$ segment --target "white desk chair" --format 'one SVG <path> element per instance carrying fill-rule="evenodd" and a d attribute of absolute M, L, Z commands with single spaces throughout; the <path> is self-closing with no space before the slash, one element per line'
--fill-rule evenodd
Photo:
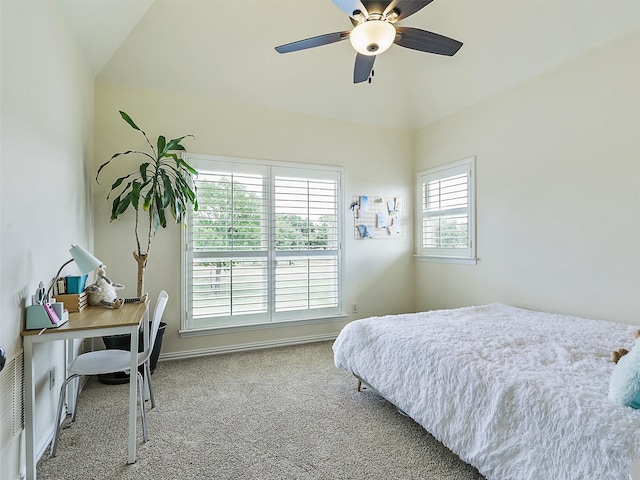
<path fill-rule="evenodd" d="M 60 431 L 61 418 L 65 400 L 67 384 L 72 380 L 81 376 L 109 374 L 129 370 L 131 355 L 130 351 L 122 350 L 108 349 L 84 353 L 78 356 L 68 368 L 69 376 L 62 385 L 59 398 L 58 411 L 55 427 L 54 437 L 52 443 L 50 456 L 55 458 Z M 144 365 L 144 377 L 136 370 L 140 401 L 141 416 L 143 428 L 143 438 L 146 443 L 148 436 L 148 431 L 145 412 L 145 379 L 147 380 L 152 408 L 155 407 L 149 363 L 149 359 L 154 346 L 161 319 L 168 300 L 168 293 L 163 290 L 159 295 L 154 309 L 149 336 L 148 347 L 138 354 L 138 366 Z M 75 423 L 76 408 L 74 407 L 71 421 Z M 76 391 L 76 402 L 78 397 L 78 392 Z"/>

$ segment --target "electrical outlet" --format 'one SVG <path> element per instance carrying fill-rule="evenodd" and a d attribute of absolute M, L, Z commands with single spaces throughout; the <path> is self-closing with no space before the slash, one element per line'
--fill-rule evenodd
<path fill-rule="evenodd" d="M 356 314 L 354 313 L 358 313 L 358 307 L 356 303 L 352 303 L 354 304 L 351 304 L 351 313 Z"/>
<path fill-rule="evenodd" d="M 50 390 L 54 389 L 56 383 L 55 380 L 56 380 L 55 375 L 55 368 L 51 368 L 49 372 L 49 388 Z"/>

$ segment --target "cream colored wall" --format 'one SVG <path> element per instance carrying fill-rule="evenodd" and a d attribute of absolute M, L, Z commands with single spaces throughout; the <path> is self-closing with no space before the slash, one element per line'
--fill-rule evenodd
<path fill-rule="evenodd" d="M 0 179 L 0 344 L 12 356 L 20 351 L 23 307 L 40 280 L 47 280 L 66 259 L 69 244 L 80 243 L 92 250 L 95 231 L 95 254 L 109 265 L 109 276 L 127 285 L 127 295 L 136 289 L 131 218 L 109 225 L 105 187 L 96 186 L 95 205 L 92 193 L 95 168 L 117 150 L 144 146 L 117 114 L 123 108 L 151 135 L 194 133 L 197 140 L 186 142 L 194 152 L 344 166 L 346 199 L 362 194 L 405 197 L 407 227 L 402 241 L 358 241 L 346 234 L 347 304 L 358 303 L 360 312 L 347 319 L 413 310 L 500 301 L 528 307 L 638 323 L 640 268 L 638 208 L 640 204 L 640 162 L 639 33 L 607 46 L 416 133 L 374 128 L 116 85 L 97 84 L 94 115 L 94 82 L 52 1 L 1 0 L 0 5 L 2 57 Z M 411 198 L 415 171 L 472 155 L 478 156 L 478 263 L 476 267 L 416 262 L 412 258 Z M 148 291 L 154 296 L 165 287 L 172 297 L 165 318 L 169 324 L 162 352 L 173 354 L 337 333 L 343 322 L 183 339 L 179 338 L 180 234 L 178 227 L 161 232 L 154 242 L 147 279 Z M 61 372 L 62 345 L 48 345 L 36 349 L 39 448 L 44 448 L 52 425 L 55 392 L 46 390 L 46 374 L 52 364 Z M 16 478 L 21 464 L 18 441 L 0 452 L 0 478 Z M 347 232 L 353 228 L 353 217 L 345 211 Z M 93 128 L 98 132 L 93 160 Z"/>
<path fill-rule="evenodd" d="M 416 300 L 418 309 L 427 309 L 500 302 L 544 310 L 633 323 L 640 323 L 640 168 L 640 31 L 630 35 L 496 96 L 472 108 L 427 127 L 417 134 L 416 166 L 418 170 L 477 155 L 477 266 L 416 262 Z"/>
<path fill-rule="evenodd" d="M 371 127 L 217 102 L 206 99 L 102 83 L 97 83 L 96 91 L 96 167 L 116 152 L 132 148 L 144 148 L 141 137 L 120 118 L 118 110 L 125 110 L 154 141 L 161 134 L 174 137 L 192 133 L 197 138 L 184 142 L 188 149 L 196 153 L 340 166 L 345 168 L 345 197 L 350 200 L 353 195 L 401 196 L 409 200 L 412 193 L 412 135 L 407 132 Z M 346 245 L 347 276 L 346 281 L 346 303 L 358 303 L 359 313 L 347 319 L 377 314 L 403 312 L 413 308 L 412 285 L 412 237 L 411 220 L 407 221 L 405 237 L 397 240 L 356 241 L 353 237 L 353 217 L 349 209 L 345 208 L 347 234 Z M 174 224 L 154 237 L 146 277 L 146 289 L 154 300 L 160 289 L 166 289 L 171 297 L 164 318 L 168 324 L 162 347 L 163 356 L 181 352 L 231 348 L 238 345 L 287 341 L 287 339 L 337 334 L 345 321 L 288 328 L 278 328 L 180 339 L 180 228 Z M 108 276 L 126 286 L 123 295 L 135 295 L 136 266 L 131 253 L 135 248 L 132 214 L 114 223 L 109 224 L 110 204 L 105 198 L 110 183 L 121 173 L 130 171 L 141 162 L 134 160 L 126 167 L 127 158 L 123 157 L 122 168 L 106 169 L 103 185 L 96 188 L 95 211 L 96 256 L 108 265 Z M 410 207 L 404 214 L 410 220 L 412 213 Z"/>
<path fill-rule="evenodd" d="M 22 347 L 20 333 L 24 320 L 24 308 L 40 281 L 49 282 L 62 264 L 71 257 L 68 253 L 71 243 L 81 244 L 91 249 L 93 236 L 91 183 L 87 180 L 93 161 L 93 79 L 53 1 L 1 1 L 1 38 L 2 80 L 1 87 L 0 266 L 0 344 L 10 356 L 19 353 Z M 48 370 L 55 367 L 60 383 L 64 374 L 63 345 L 58 342 L 36 346 L 35 353 L 38 416 L 36 422 L 37 451 L 43 449 L 52 430 L 58 390 L 48 390 Z M 0 452 L 0 479 L 18 479 L 21 458 L 19 442 L 15 441 Z M 78 272 L 70 266 L 64 273 L 71 274 Z"/>

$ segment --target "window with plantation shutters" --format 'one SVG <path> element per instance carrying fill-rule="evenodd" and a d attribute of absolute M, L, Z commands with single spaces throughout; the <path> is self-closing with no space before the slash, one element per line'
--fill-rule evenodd
<path fill-rule="evenodd" d="M 200 173 L 196 181 L 199 209 L 191 213 L 184 237 L 184 293 L 187 305 L 182 330 L 195 330 L 330 318 L 343 314 L 341 242 L 341 171 L 333 168 L 190 155 L 188 160 Z"/>
<path fill-rule="evenodd" d="M 418 176 L 418 210 L 419 214 L 418 237 L 418 256 L 439 259 L 475 261 L 475 213 L 473 179 L 475 168 L 475 157 L 451 164 L 420 172 Z"/>

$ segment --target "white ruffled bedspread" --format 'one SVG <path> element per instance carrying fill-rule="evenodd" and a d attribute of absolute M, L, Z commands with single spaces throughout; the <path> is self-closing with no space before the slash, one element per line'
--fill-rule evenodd
<path fill-rule="evenodd" d="M 609 381 L 614 365 L 610 358 L 611 351 L 623 347 L 630 349 L 634 342 L 633 333 L 637 326 L 532 311 L 499 304 L 370 318 L 348 323 L 333 345 L 335 364 L 359 376 L 389 401 L 405 412 L 465 461 L 474 466 L 489 480 L 628 480 L 630 463 L 640 456 L 640 411 L 614 404 L 607 399 Z"/>

